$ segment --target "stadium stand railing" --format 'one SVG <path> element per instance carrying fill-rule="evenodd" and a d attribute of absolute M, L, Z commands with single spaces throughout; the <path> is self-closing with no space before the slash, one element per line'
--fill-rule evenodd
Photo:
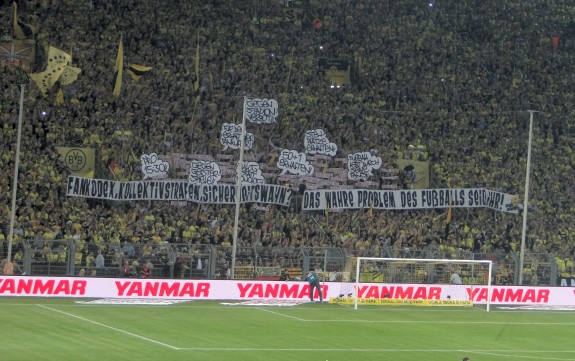
<path fill-rule="evenodd" d="M 224 279 L 228 277 L 232 261 L 233 247 L 183 243 L 124 243 L 106 244 L 102 252 L 105 262 L 103 267 L 96 267 L 95 258 L 100 249 L 96 244 L 71 239 L 61 240 L 37 240 L 22 240 L 14 243 L 15 260 L 24 275 L 61 276 L 78 275 L 80 268 L 84 270 L 86 276 L 109 277 L 126 277 L 122 266 L 127 262 L 132 272 L 128 277 L 140 277 L 138 269 L 147 263 L 151 269 L 150 278 L 218 279 Z M 377 249 L 351 250 L 335 247 L 249 247 L 237 246 L 234 279 L 278 279 L 282 271 L 288 273 L 291 279 L 302 278 L 308 271 L 313 270 L 324 274 L 326 281 L 336 277 L 353 277 L 339 275 L 351 272 L 353 261 L 357 256 L 370 257 L 388 257 L 395 254 L 400 258 L 417 258 L 490 260 L 494 262 L 493 270 L 494 284 L 516 284 L 519 271 L 519 255 L 515 253 L 474 253 L 470 251 L 416 250 L 397 250 L 387 246 Z M 558 258 L 551 254 L 527 253 L 524 259 L 524 285 L 557 285 L 558 279 L 562 271 L 558 264 Z"/>

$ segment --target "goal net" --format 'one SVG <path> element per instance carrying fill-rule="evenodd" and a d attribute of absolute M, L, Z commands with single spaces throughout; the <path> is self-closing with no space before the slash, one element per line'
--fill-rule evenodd
<path fill-rule="evenodd" d="M 489 311 L 490 303 L 492 271 L 492 262 L 483 260 L 412 259 L 402 258 L 388 258 L 358 257 L 356 261 L 355 273 L 351 289 L 342 291 L 342 295 L 351 297 L 355 308 L 364 304 L 399 304 L 472 306 L 472 296 L 480 286 L 482 292 L 487 292 L 486 310 Z"/>

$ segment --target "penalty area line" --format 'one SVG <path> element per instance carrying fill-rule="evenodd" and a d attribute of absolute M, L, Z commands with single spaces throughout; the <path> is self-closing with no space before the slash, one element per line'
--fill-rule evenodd
<path fill-rule="evenodd" d="M 516 354 L 503 353 L 507 351 L 501 351 L 469 351 L 469 353 L 474 354 L 483 355 L 498 356 L 502 356 L 508 358 L 528 359 L 543 360 L 571 361 L 575 360 L 574 358 L 563 358 L 543 356 L 542 357 L 541 353 L 551 353 L 555 354 L 564 353 L 575 353 L 575 351 L 531 351 L 528 353 L 540 353 L 536 356 L 532 356 Z M 517 353 L 525 353 L 525 351 L 514 351 Z"/>
<path fill-rule="evenodd" d="M 83 321 L 89 323 L 102 327 L 136 338 L 152 343 L 175 350 L 180 350 L 182 349 L 159 341 L 155 340 L 133 333 L 111 326 L 76 315 L 63 311 L 46 306 L 45 305 L 37 304 L 37 306 L 57 313 L 63 314 L 69 317 L 75 318 Z"/>

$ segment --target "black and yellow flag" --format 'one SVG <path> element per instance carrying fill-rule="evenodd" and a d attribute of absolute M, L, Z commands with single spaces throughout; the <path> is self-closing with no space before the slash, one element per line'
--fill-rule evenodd
<path fill-rule="evenodd" d="M 342 59 L 338 59 L 318 58 L 318 71 L 320 74 L 324 74 L 328 76 L 330 80 L 333 85 L 342 85 L 350 83 L 351 75 L 350 71 L 351 67 L 348 61 Z"/>
<path fill-rule="evenodd" d="M 46 96 L 48 92 L 58 80 L 62 74 L 69 65 L 71 61 L 71 56 L 63 51 L 52 46 L 50 46 L 48 52 L 48 60 L 46 68 L 43 72 L 30 74 L 30 77 L 35 81 L 43 95 Z"/>
<path fill-rule="evenodd" d="M 127 69 L 129 73 L 133 80 L 138 81 L 141 77 L 143 75 L 148 72 L 152 70 L 154 68 L 150 67 L 136 64 L 130 64 Z"/>
<path fill-rule="evenodd" d="M 117 97 L 120 95 L 122 81 L 123 63 L 123 42 L 121 37 L 119 43 L 117 56 L 114 71 L 115 69 L 115 81 L 113 91 L 113 95 Z"/>
<path fill-rule="evenodd" d="M 75 176 L 89 178 L 94 178 L 96 163 L 96 148 L 79 147 L 56 147 L 56 149 L 70 174 Z"/>

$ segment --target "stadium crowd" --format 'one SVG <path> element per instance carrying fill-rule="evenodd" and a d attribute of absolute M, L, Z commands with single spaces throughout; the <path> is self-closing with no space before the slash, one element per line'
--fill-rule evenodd
<path fill-rule="evenodd" d="M 109 203 L 66 196 L 67 171 L 54 147 L 61 146 L 96 147 L 100 177 L 140 181 L 140 154 L 238 154 L 232 150 L 223 150 L 218 137 L 222 122 L 240 123 L 244 96 L 278 99 L 281 115 L 276 125 L 248 125 L 256 140 L 250 153 L 271 165 L 276 148 L 301 149 L 304 131 L 321 128 L 338 147 L 338 155 L 370 150 L 383 158 L 384 168 L 392 168 L 410 144 L 426 147 L 432 166 L 431 187 L 487 188 L 524 197 L 530 110 L 535 110 L 534 118 L 527 248 L 529 254 L 552 254 L 563 261 L 563 271 L 574 276 L 575 238 L 573 178 L 574 113 L 575 9 L 569 1 L 543 2 L 521 1 L 516 2 L 443 0 L 351 1 L 228 0 L 188 1 L 19 0 L 18 18 L 36 28 L 37 60 L 30 72 L 41 71 L 43 50 L 49 44 L 72 53 L 73 64 L 83 70 L 76 82 L 62 87 L 65 103 L 55 106 L 57 85 L 44 97 L 22 67 L 1 66 L 0 135 L 0 241 L 8 238 L 20 90 L 19 84 L 26 83 L 15 231 L 15 239 L 75 239 L 82 247 L 91 244 L 112 259 L 108 244 L 153 242 L 230 245 L 234 207 L 191 203 L 180 207 L 166 202 Z M 503 259 L 520 248 L 522 216 L 486 210 L 454 209 L 451 222 L 446 226 L 446 210 L 388 211 L 301 212 L 293 207 L 241 207 L 239 245 L 286 248 L 339 246 L 354 254 L 385 256 L 383 248 L 484 253 Z M 120 97 L 113 96 L 114 66 L 120 35 L 123 39 L 125 63 L 143 64 L 153 68 L 136 82 L 125 75 Z M 335 88 L 325 74 L 317 71 L 317 58 L 343 59 L 351 64 L 351 83 Z M 12 38 L 10 2 L 3 0 L 0 13 L 2 39 Z M 293 18 L 286 9 L 305 9 Z"/>

